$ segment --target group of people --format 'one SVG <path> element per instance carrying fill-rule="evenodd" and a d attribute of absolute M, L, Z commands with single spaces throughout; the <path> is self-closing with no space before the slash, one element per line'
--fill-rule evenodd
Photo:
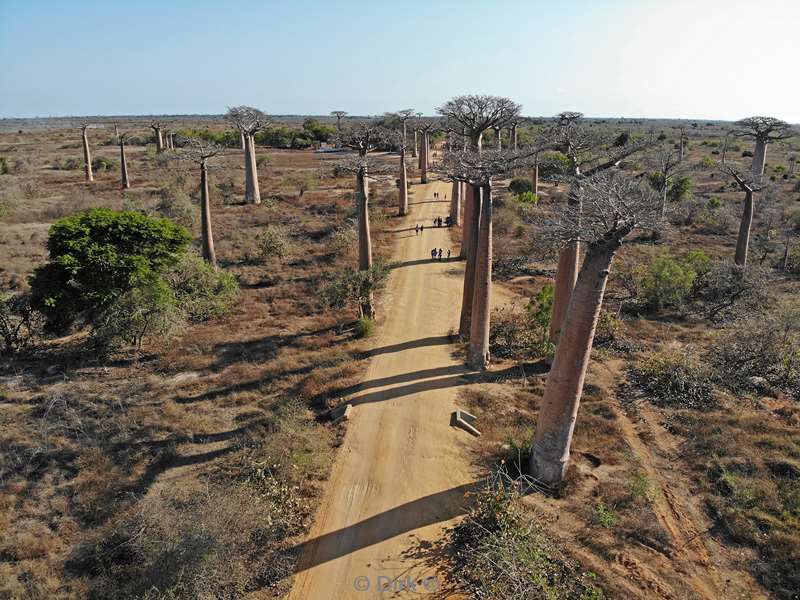
<path fill-rule="evenodd" d="M 439 194 L 438 192 L 434 192 L 434 199 L 438 199 L 439 198 Z M 443 196 L 443 200 L 445 200 L 447 199 L 447 195 L 446 192 Z"/>
<path fill-rule="evenodd" d="M 432 260 L 442 260 L 443 256 L 443 251 L 440 247 L 439 249 L 433 248 L 431 251 L 431 256 Z M 446 255 L 448 261 L 451 257 L 451 251 L 452 250 L 448 249 Z"/>

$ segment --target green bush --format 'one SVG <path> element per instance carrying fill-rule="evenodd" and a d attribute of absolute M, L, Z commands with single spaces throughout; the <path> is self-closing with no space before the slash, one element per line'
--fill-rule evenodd
<path fill-rule="evenodd" d="M 336 274 L 329 284 L 322 291 L 321 298 L 324 305 L 329 308 L 341 310 L 351 308 L 358 310 L 358 318 L 364 317 L 361 311 L 362 306 L 367 302 L 372 294 L 384 287 L 389 273 L 388 267 L 380 263 L 376 263 L 368 270 L 363 271 L 354 269 L 347 269 Z"/>
<path fill-rule="evenodd" d="M 166 219 L 151 218 L 135 211 L 116 211 L 106 208 L 94 208 L 58 220 L 50 228 L 47 243 L 49 262 L 35 269 L 31 279 L 32 305 L 45 314 L 48 331 L 63 332 L 81 317 L 91 321 L 92 317 L 149 277 L 176 263 L 190 241 L 189 233 L 182 227 Z"/>
<path fill-rule="evenodd" d="M 355 329 L 355 333 L 356 337 L 361 338 L 369 337 L 373 333 L 374 327 L 374 321 L 369 318 L 365 316 L 361 316 L 356 322 Z"/>
<path fill-rule="evenodd" d="M 539 195 L 534 193 L 530 191 L 526 191 L 518 195 L 517 198 L 518 202 L 524 204 L 528 204 L 533 205 L 538 204 L 539 199 Z"/>
<path fill-rule="evenodd" d="M 547 532 L 546 527 L 519 508 L 516 493 L 499 488 L 481 491 L 475 495 L 471 510 L 452 531 L 450 539 L 455 565 L 464 585 L 468 585 L 476 598 L 490 598 L 496 600 L 510 600 L 520 598 L 531 600 L 571 599 L 576 600 L 602 600 L 606 596 L 596 584 L 594 574 L 584 571 Z"/>
<path fill-rule="evenodd" d="M 685 351 L 669 351 L 665 352 L 652 352 L 639 362 L 631 371 L 631 380 L 646 393 L 655 404 L 662 406 L 701 409 L 708 408 L 712 403 L 712 389 L 710 373 L 692 355 Z"/>
<path fill-rule="evenodd" d="M 196 254 L 187 252 L 180 256 L 178 261 L 163 274 L 188 321 L 200 322 L 225 315 L 232 309 L 238 294 L 239 286 L 233 275 L 215 269 Z"/>
<path fill-rule="evenodd" d="M 539 177 L 546 180 L 568 175 L 571 167 L 571 162 L 568 156 L 560 152 L 545 152 L 539 158 Z"/>
<path fill-rule="evenodd" d="M 660 310 L 666 308 L 679 308 L 685 306 L 699 276 L 708 269 L 709 258 L 702 252 L 691 252 L 682 261 L 668 256 L 661 256 L 652 261 L 648 266 L 638 269 L 634 276 L 640 278 L 640 299 L 647 310 Z"/>
<path fill-rule="evenodd" d="M 520 178 L 516 178 L 512 179 L 508 187 L 511 192 L 517 196 L 526 192 L 532 192 L 532 182 L 530 179 Z"/>
<path fill-rule="evenodd" d="M 273 258 L 280 259 L 284 258 L 288 252 L 289 242 L 286 233 L 282 228 L 270 225 L 258 236 L 257 243 L 259 254 L 263 260 L 267 261 Z"/>
<path fill-rule="evenodd" d="M 187 228 L 192 228 L 197 221 L 197 208 L 192 202 L 188 194 L 180 188 L 164 187 L 159 192 L 159 201 L 156 207 L 158 213 L 180 225 Z"/>
<path fill-rule="evenodd" d="M 4 157 L 0 157 L 0 175 L 5 175 L 10 173 L 10 168 L 8 162 L 8 160 Z"/>
<path fill-rule="evenodd" d="M 119 163 L 115 160 L 104 157 L 97 157 L 92 160 L 92 167 L 94 171 L 110 171 L 115 170 L 119 168 Z"/>

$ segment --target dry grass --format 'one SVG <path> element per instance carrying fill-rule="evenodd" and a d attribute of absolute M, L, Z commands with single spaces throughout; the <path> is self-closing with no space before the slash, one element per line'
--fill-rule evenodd
<path fill-rule="evenodd" d="M 285 589 L 295 556 L 288 552 L 309 525 L 342 430 L 319 421 L 330 391 L 355 383 L 365 367 L 359 344 L 348 332 L 337 333 L 340 315 L 324 314 L 316 294 L 332 272 L 355 263 L 354 248 L 332 249 L 328 237 L 353 211 L 348 195 L 352 182 L 327 176 L 301 198 L 281 184 L 282 178 L 295 172 L 322 171 L 331 159 L 304 151 L 257 151 L 270 161 L 259 169 L 263 205 L 241 205 L 243 170 L 237 152 L 223 158 L 211 173 L 213 222 L 219 263 L 239 279 L 242 289 L 233 315 L 190 328 L 166 348 L 155 341 L 139 352 L 102 363 L 85 351 L 82 335 L 47 342 L 35 355 L 2 364 L 0 389 L 0 598 L 190 598 L 240 594 L 260 588 L 279 596 Z M 96 205 L 155 211 L 165 186 L 195 195 L 196 176 L 183 162 L 165 162 L 148 148 L 127 149 L 133 189 L 121 193 L 116 172 L 97 171 L 93 185 L 84 184 L 82 170 L 54 170 L 55 160 L 81 156 L 73 131 L 46 130 L 0 135 L 0 154 L 22 162 L 24 175 L 0 175 L 0 192 L 16 195 L 16 209 L 0 231 L 0 287 L 24 290 L 29 272 L 46 258 L 47 227 L 57 218 Z M 290 253 L 282 261 L 254 259 L 253 242 L 268 224 L 289 231 Z M 118 160 L 116 147 L 97 145 L 110 134 L 92 130 L 93 154 Z M 388 243 L 378 237 L 375 251 L 385 256 Z M 146 134 L 142 123 L 120 128 Z M 385 207 L 376 207 L 379 220 Z"/>

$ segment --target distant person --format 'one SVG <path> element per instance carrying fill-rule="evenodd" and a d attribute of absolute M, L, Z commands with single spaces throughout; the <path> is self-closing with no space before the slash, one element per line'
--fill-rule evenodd
<path fill-rule="evenodd" d="M 431 256 L 432 260 L 435 260 L 436 258 L 437 252 L 435 248 L 431 250 Z"/>
<path fill-rule="evenodd" d="M 442 256 L 443 252 L 441 248 L 439 248 L 438 251 L 438 260 L 442 261 Z"/>
<path fill-rule="evenodd" d="M 424 224 L 420 224 L 419 229 L 421 234 L 424 230 Z"/>
<path fill-rule="evenodd" d="M 419 233 L 419 224 L 415 224 L 415 235 L 418 235 Z"/>
<path fill-rule="evenodd" d="M 448 249 L 447 254 L 447 260 L 450 260 L 451 256 L 451 249 Z"/>

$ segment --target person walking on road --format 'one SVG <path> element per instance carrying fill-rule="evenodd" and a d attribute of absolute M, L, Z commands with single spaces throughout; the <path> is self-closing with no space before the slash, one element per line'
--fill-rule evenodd
<path fill-rule="evenodd" d="M 448 249 L 447 254 L 447 260 L 449 261 L 451 257 L 451 249 Z"/>
<path fill-rule="evenodd" d="M 443 252 L 441 248 L 439 248 L 438 251 L 438 260 L 442 261 L 442 256 Z"/>
<path fill-rule="evenodd" d="M 419 224 L 415 224 L 415 235 L 418 235 L 419 233 Z"/>

